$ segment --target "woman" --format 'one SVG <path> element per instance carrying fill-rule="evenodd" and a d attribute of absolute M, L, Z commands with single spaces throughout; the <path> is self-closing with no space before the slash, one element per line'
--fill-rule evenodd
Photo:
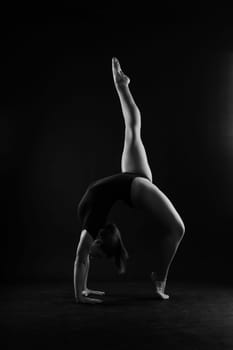
<path fill-rule="evenodd" d="M 125 124 L 125 132 L 124 147 L 121 162 L 121 167 L 122 173 L 113 175 L 97 181 L 91 184 L 88 188 L 79 204 L 79 216 L 82 223 L 82 230 L 76 254 L 74 266 L 74 288 L 76 301 L 80 303 L 88 303 L 93 304 L 101 302 L 103 300 L 88 297 L 90 294 L 103 296 L 104 292 L 92 291 L 87 288 L 87 280 L 90 261 L 89 256 L 97 257 L 98 256 L 113 257 L 119 273 L 125 273 L 126 262 L 128 255 L 121 238 L 121 235 L 116 225 L 111 223 L 106 223 L 107 217 L 111 208 L 117 200 L 122 200 L 133 208 L 141 209 L 146 211 L 154 217 L 160 219 L 166 229 L 159 243 L 159 252 L 156 256 L 157 260 L 156 268 L 156 272 L 151 274 L 151 278 L 154 284 L 155 290 L 155 297 L 162 299 L 168 299 L 169 297 L 165 292 L 168 271 L 177 249 L 183 237 L 185 230 L 183 222 L 176 210 L 170 201 L 152 182 L 152 175 L 143 143 L 141 137 L 141 114 L 136 104 L 128 87 L 130 80 L 122 71 L 118 60 L 113 57 L 112 62 L 113 79 L 120 101 Z"/>

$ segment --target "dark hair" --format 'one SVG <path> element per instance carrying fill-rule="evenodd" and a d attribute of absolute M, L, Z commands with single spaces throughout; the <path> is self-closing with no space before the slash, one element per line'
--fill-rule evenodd
<path fill-rule="evenodd" d="M 115 263 L 119 274 L 125 273 L 126 267 L 126 262 L 128 258 L 128 253 L 122 241 L 121 234 L 117 226 L 113 223 L 107 223 L 105 226 L 100 229 L 99 233 L 99 237 L 102 241 L 102 243 L 101 247 L 104 252 L 108 258 L 110 258 L 114 257 Z"/>

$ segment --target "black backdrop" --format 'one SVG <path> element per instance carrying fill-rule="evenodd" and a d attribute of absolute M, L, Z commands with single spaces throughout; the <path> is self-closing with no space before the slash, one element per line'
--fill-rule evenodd
<path fill-rule="evenodd" d="M 7 8 L 2 11 L 1 46 L 1 163 L 2 232 L 1 237 L 1 280 L 72 280 L 73 261 L 80 232 L 80 224 L 77 218 L 77 204 L 90 181 L 120 171 L 120 161 L 123 144 L 124 125 L 119 102 L 113 85 L 111 73 L 111 58 L 116 55 L 120 60 L 123 70 L 131 77 L 131 89 L 142 112 L 142 134 L 155 182 L 170 198 L 178 210 L 185 223 L 186 233 L 170 271 L 170 278 L 191 279 L 198 277 L 231 280 L 232 258 L 231 249 L 233 194 L 233 119 L 232 113 L 233 59 L 232 53 L 233 31 L 231 23 L 233 9 L 171 5 L 169 1 L 164 7 L 127 9 L 116 4 L 107 8 L 94 8 L 69 4 L 58 7 L 29 7 Z M 136 213 L 123 205 L 117 205 L 109 218 L 117 221 L 122 232 L 130 257 L 127 275 L 119 278 L 147 278 L 149 272 L 153 270 L 153 248 L 156 243 L 156 231 L 143 213 Z M 102 260 L 91 266 L 92 279 L 118 279 L 113 264 Z"/>

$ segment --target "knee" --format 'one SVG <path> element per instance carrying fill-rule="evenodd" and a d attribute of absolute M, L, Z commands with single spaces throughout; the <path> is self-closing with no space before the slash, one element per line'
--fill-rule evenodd
<path fill-rule="evenodd" d="M 178 240 L 181 240 L 183 237 L 185 233 L 185 227 L 184 223 L 181 219 L 177 221 L 173 224 L 173 225 L 171 230 L 173 234 L 177 237 Z"/>

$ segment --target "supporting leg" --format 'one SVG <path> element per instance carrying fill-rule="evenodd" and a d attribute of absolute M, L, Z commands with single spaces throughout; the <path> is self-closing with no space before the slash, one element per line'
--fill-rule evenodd
<path fill-rule="evenodd" d="M 130 79 L 122 72 L 118 59 L 113 59 L 112 63 L 113 77 L 117 93 L 120 101 L 125 124 L 125 134 L 124 145 L 121 162 L 121 166 L 122 172 L 137 172 L 142 174 L 149 178 L 152 182 L 152 175 L 150 167 L 148 161 L 145 149 L 141 137 L 141 114 L 139 109 L 136 104 L 128 86 L 130 81 Z"/>
<path fill-rule="evenodd" d="M 151 278 L 155 285 L 156 289 L 156 294 L 163 299 L 167 299 L 169 297 L 164 293 L 169 269 L 185 231 L 185 228 L 182 220 L 172 203 L 162 191 L 155 185 L 143 178 L 138 178 L 133 182 L 131 190 L 132 196 L 132 200 L 134 207 L 144 210 L 153 218 L 159 219 L 164 229 L 164 231 L 161 237 L 157 237 L 155 251 L 155 266 L 156 272 L 152 274 Z"/>
<path fill-rule="evenodd" d="M 173 229 L 168 230 L 167 234 L 166 234 L 156 243 L 155 260 L 156 272 L 152 272 L 151 277 L 152 281 L 155 286 L 155 291 L 157 295 L 163 299 L 168 299 L 169 297 L 165 292 L 166 283 L 169 270 L 172 262 L 174 258 L 179 245 L 183 237 L 184 233 L 184 226 L 180 225 Z"/>

